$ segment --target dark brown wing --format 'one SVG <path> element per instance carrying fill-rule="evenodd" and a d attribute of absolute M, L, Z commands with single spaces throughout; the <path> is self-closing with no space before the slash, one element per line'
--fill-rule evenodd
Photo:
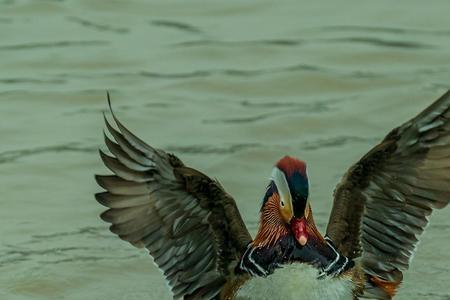
<path fill-rule="evenodd" d="M 428 222 L 428 217 L 432 212 L 432 208 L 444 208 L 450 202 L 450 90 L 416 117 L 390 132 L 384 140 L 353 166 L 349 170 L 335 190 L 334 203 L 327 230 L 327 234 L 344 254 L 354 258 L 361 256 L 361 261 L 367 274 L 388 282 L 401 282 L 402 272 L 407 269 L 420 236 Z"/>
<path fill-rule="evenodd" d="M 96 194 L 97 202 L 110 208 L 100 216 L 104 221 L 112 223 L 110 230 L 121 238 L 137 247 L 146 247 L 168 281 L 173 293 L 174 299 L 217 299 L 225 286 L 231 286 L 236 279 L 233 275 L 233 271 L 251 238 L 246 228 L 233 198 L 226 193 L 218 182 L 195 170 L 187 167 L 175 156 L 153 148 L 138 138 L 122 125 L 113 114 L 114 119 L 119 130 L 114 129 L 105 118 L 107 129 L 116 142 L 111 141 L 105 134 L 105 142 L 113 157 L 100 152 L 103 162 L 116 175 L 104 176 L 96 176 L 97 183 L 107 191 Z"/>

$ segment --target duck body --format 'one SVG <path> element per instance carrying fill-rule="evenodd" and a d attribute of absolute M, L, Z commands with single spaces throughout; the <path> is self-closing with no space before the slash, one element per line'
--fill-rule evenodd
<path fill-rule="evenodd" d="M 250 279 L 243 285 L 234 299 L 293 299 L 355 299 L 355 295 L 364 284 L 364 276 L 360 266 L 356 265 L 354 261 L 343 255 L 337 250 L 332 242 L 328 237 L 324 238 L 315 227 L 312 218 L 311 207 L 306 208 L 308 217 L 305 222 L 311 227 L 306 229 L 305 234 L 308 238 L 308 242 L 303 247 L 294 235 L 290 234 L 281 237 L 272 245 L 260 246 L 254 243 L 249 244 L 241 260 L 236 273 L 247 273 L 251 275 Z M 273 192 L 268 189 L 267 193 Z"/>
<path fill-rule="evenodd" d="M 303 299 L 314 300 L 334 299 L 339 300 L 354 300 L 353 291 L 355 287 L 350 275 L 345 275 L 338 277 L 326 277 L 322 279 L 317 279 L 317 269 L 309 265 L 298 263 L 292 263 L 276 270 L 269 277 L 253 277 L 246 282 L 237 293 L 236 300 L 248 300 L 252 299 L 269 300 L 299 300 Z"/>

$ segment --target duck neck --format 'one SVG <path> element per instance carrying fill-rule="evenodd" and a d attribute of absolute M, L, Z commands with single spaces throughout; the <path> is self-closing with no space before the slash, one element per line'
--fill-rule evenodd
<path fill-rule="evenodd" d="M 281 216 L 279 212 L 279 201 L 277 197 L 271 197 L 265 204 L 261 210 L 260 216 L 259 229 L 252 244 L 253 247 L 273 247 L 280 238 L 289 234 L 289 229 L 283 221 Z"/>
<path fill-rule="evenodd" d="M 299 246 L 295 247 L 291 257 L 292 260 L 310 264 L 317 268 L 319 272 L 318 278 L 321 279 L 327 276 L 336 277 L 343 273 L 354 266 L 354 262 L 350 259 L 340 253 L 329 238 L 326 237 L 321 240 L 317 240 L 310 238 L 307 244 L 303 247 Z"/>
<path fill-rule="evenodd" d="M 319 270 L 319 274 L 318 278 L 324 278 L 325 276 L 329 276 L 333 277 L 338 276 L 350 268 L 354 266 L 354 262 L 341 254 L 339 252 L 331 240 L 327 237 L 324 238 L 318 230 L 315 225 L 312 214 L 311 207 L 308 205 L 306 209 L 305 216 L 307 220 L 307 224 L 306 228 L 309 236 L 308 241 L 304 246 L 297 245 L 292 254 L 292 258 L 293 260 L 311 264 Z"/>

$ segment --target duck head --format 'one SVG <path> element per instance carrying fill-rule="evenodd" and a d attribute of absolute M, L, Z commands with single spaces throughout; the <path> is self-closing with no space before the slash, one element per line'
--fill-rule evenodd
<path fill-rule="evenodd" d="M 323 240 L 314 223 L 309 202 L 309 183 L 307 175 L 305 162 L 289 156 L 285 156 L 277 162 L 272 171 L 271 178 L 264 197 L 261 209 L 260 224 L 259 230 L 253 243 L 254 247 L 271 247 L 282 237 L 288 235 L 293 235 L 300 246 L 304 246 L 310 241 L 318 242 Z"/>
<path fill-rule="evenodd" d="M 319 270 L 318 279 L 327 276 L 338 276 L 355 264 L 337 251 L 330 239 L 326 239 L 319 233 L 314 222 L 309 201 L 309 184 L 306 169 L 306 163 L 290 156 L 286 156 L 277 162 L 272 172 L 269 184 L 264 197 L 260 213 L 260 223 L 258 232 L 253 242 L 248 246 L 247 250 L 241 260 L 240 269 L 261 276 L 267 276 L 282 264 L 296 262 L 310 264 Z"/>

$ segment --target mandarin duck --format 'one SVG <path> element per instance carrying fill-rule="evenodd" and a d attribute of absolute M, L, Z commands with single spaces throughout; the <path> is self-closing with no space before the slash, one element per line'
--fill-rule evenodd
<path fill-rule="evenodd" d="M 174 155 L 150 146 L 135 135 L 122 124 L 113 113 L 108 93 L 109 107 L 116 127 L 105 118 L 106 127 L 110 137 L 105 134 L 105 143 L 112 155 L 100 151 L 101 159 L 114 175 L 96 176 L 97 183 L 106 191 L 96 194 L 96 201 L 110 209 L 101 214 L 102 219 L 111 224 L 110 230 L 124 240 L 139 248 L 146 248 L 166 278 L 174 299 L 212 299 L 216 300 L 247 299 L 392 299 L 402 281 L 403 274 L 408 268 L 421 235 L 433 210 L 445 207 L 450 199 L 450 90 L 414 118 L 393 130 L 378 144 L 348 170 L 335 190 L 331 213 L 325 235 L 320 234 L 314 222 L 309 193 L 309 185 L 305 162 L 286 155 L 275 164 L 261 205 L 259 228 L 254 239 L 250 235 L 234 200 L 217 181 L 195 169 L 187 166 Z"/>

